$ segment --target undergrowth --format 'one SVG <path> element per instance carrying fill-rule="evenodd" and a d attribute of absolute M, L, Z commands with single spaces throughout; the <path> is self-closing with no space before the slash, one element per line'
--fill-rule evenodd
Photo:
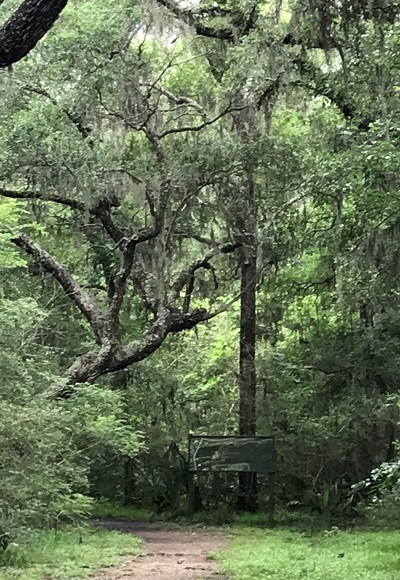
<path fill-rule="evenodd" d="M 104 499 L 100 499 L 95 502 L 91 511 L 92 517 L 117 518 L 141 521 L 150 521 L 152 518 L 152 512 L 149 510 L 136 508 L 132 506 L 126 506 Z"/>
<path fill-rule="evenodd" d="M 111 518 L 153 522 L 174 522 L 186 526 L 221 526 L 225 525 L 239 527 L 271 527 L 269 514 L 261 511 L 254 513 L 238 513 L 231 507 L 223 505 L 209 511 L 196 512 L 192 518 L 188 518 L 186 506 L 182 505 L 179 510 L 156 513 L 146 509 L 141 509 L 130 506 L 124 506 L 106 499 L 100 499 L 95 502 L 92 508 L 92 518 Z M 282 526 L 301 531 L 307 530 L 320 531 L 339 523 L 331 518 L 305 511 L 289 511 L 278 507 L 275 512 L 274 521 L 277 526 Z M 358 526 L 363 521 L 359 517 Z"/>
<path fill-rule="evenodd" d="M 3 553 L 0 570 L 0 580 L 41 580 L 46 577 L 55 580 L 59 580 L 75 578 L 84 578 L 96 572 L 103 566 L 117 564 L 123 555 L 140 553 L 140 540 L 131 535 L 108 530 L 86 527 L 82 529 L 66 529 L 56 532 L 42 532 L 27 536 L 26 540 L 19 543 L 11 543 Z"/>

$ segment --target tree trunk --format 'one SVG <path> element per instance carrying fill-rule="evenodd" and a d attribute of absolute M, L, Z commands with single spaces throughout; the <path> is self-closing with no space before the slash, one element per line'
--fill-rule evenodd
<path fill-rule="evenodd" d="M 256 432 L 256 376 L 255 357 L 256 335 L 256 300 L 257 266 L 256 212 L 253 183 L 249 184 L 248 198 L 246 218 L 242 227 L 243 235 L 243 248 L 241 254 L 241 309 L 240 332 L 240 369 L 239 386 L 240 390 L 239 401 L 239 434 L 243 436 L 254 436 Z M 255 512 L 257 508 L 257 473 L 239 473 L 238 509 Z"/>
<path fill-rule="evenodd" d="M 257 258 L 256 243 L 253 235 L 252 243 L 243 249 L 243 262 L 241 268 L 241 310 L 240 333 L 240 394 L 239 417 L 239 429 L 240 435 L 246 435 L 254 436 L 256 432 L 256 380 L 255 357 L 256 331 L 256 280 L 257 276 L 256 263 Z"/>
<path fill-rule="evenodd" d="M 66 5 L 69 0 L 25 0 L 4 25 L 0 29 L 0 67 L 4 68 L 20 60 L 28 54 L 53 25 Z"/>
<path fill-rule="evenodd" d="M 123 502 L 125 506 L 130 506 L 135 504 L 136 497 L 135 494 L 135 486 L 136 482 L 135 471 L 135 464 L 134 460 L 130 457 L 126 457 L 124 463 L 124 495 Z"/>

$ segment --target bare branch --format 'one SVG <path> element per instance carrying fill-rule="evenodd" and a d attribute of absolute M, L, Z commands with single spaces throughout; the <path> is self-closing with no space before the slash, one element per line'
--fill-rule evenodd
<path fill-rule="evenodd" d="M 182 289 L 185 285 L 190 284 L 190 281 L 193 277 L 196 271 L 202 268 L 209 269 L 209 263 L 213 258 L 219 254 L 227 254 L 233 252 L 243 245 L 239 242 L 236 242 L 217 247 L 217 249 L 209 252 L 202 258 L 192 263 L 184 270 L 180 273 L 173 285 L 174 299 L 178 298 Z"/>
<path fill-rule="evenodd" d="M 164 310 L 149 330 L 139 339 L 125 346 L 121 357 L 117 364 L 119 368 L 125 368 L 130 365 L 140 361 L 146 358 L 156 350 L 163 342 L 169 333 L 170 331 L 172 321 L 171 318 L 171 314 L 168 310 Z"/>
<path fill-rule="evenodd" d="M 110 311 L 110 320 L 114 335 L 119 336 L 119 316 L 126 290 L 126 284 L 132 270 L 135 250 L 135 245 L 131 242 L 126 245 L 123 255 L 123 262 L 120 270 L 114 278 L 114 292 L 111 300 Z"/>
<path fill-rule="evenodd" d="M 202 117 L 206 120 L 208 120 L 208 116 L 207 113 L 201 105 L 192 99 L 188 97 L 184 96 L 177 96 L 168 90 L 160 86 L 155 87 L 165 96 L 172 102 L 179 106 L 184 105 L 191 107 L 197 110 Z"/>
<path fill-rule="evenodd" d="M 209 119 L 198 125 L 193 126 L 189 126 L 177 127 L 169 129 L 158 135 L 158 139 L 160 140 L 164 138 L 168 135 L 186 132 L 198 132 L 202 130 L 206 127 L 214 124 L 226 115 L 232 112 L 237 111 L 243 110 L 243 108 L 247 108 L 247 106 L 237 107 L 231 107 L 231 102 L 224 110 L 213 118 Z"/>
<path fill-rule="evenodd" d="M 143 299 L 146 306 L 153 314 L 158 315 L 161 304 L 155 288 L 150 274 L 146 272 L 141 261 L 139 256 L 136 256 L 132 270 L 132 279 L 136 287 L 139 291 Z"/>
<path fill-rule="evenodd" d="M 128 234 L 114 222 L 111 215 L 110 210 L 109 204 L 100 202 L 97 206 L 89 211 L 99 219 L 103 226 L 106 231 L 110 237 L 117 245 L 115 249 L 120 246 L 124 238 L 127 238 Z"/>
<path fill-rule="evenodd" d="M 71 385 L 57 393 L 58 397 L 70 397 L 75 389 L 72 385 L 85 382 L 93 382 L 101 375 L 118 371 L 145 359 L 158 349 L 170 333 L 176 333 L 192 328 L 201 322 L 208 319 L 208 312 L 203 309 L 197 309 L 187 315 L 183 315 L 177 311 L 164 308 L 152 326 L 143 336 L 127 345 L 112 349 L 109 345 L 93 350 L 76 360 L 67 373 L 67 380 Z"/>

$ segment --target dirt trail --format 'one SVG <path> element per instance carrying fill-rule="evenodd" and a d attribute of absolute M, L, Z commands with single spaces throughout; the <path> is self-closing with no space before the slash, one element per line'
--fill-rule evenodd
<path fill-rule="evenodd" d="M 219 573 L 216 562 L 209 558 L 207 555 L 227 546 L 227 539 L 218 532 L 210 529 L 183 529 L 173 524 L 157 524 L 112 519 L 114 520 L 96 520 L 94 524 L 130 533 L 144 540 L 144 552 L 142 556 L 126 558 L 118 567 L 112 567 L 108 568 L 92 579 L 95 580 L 220 580 L 227 580 L 227 576 Z"/>

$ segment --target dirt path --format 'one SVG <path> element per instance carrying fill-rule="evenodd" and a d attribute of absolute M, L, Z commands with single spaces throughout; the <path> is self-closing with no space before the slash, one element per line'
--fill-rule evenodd
<path fill-rule="evenodd" d="M 137 557 L 126 558 L 120 566 L 107 568 L 92 580 L 218 580 L 228 580 L 225 575 L 219 574 L 216 562 L 209 558 L 207 555 L 227 546 L 227 540 L 219 532 L 209 529 L 183 529 L 173 524 L 157 524 L 120 520 L 97 520 L 95 523 L 109 528 L 127 532 L 139 537 L 144 540 L 144 555 Z"/>

